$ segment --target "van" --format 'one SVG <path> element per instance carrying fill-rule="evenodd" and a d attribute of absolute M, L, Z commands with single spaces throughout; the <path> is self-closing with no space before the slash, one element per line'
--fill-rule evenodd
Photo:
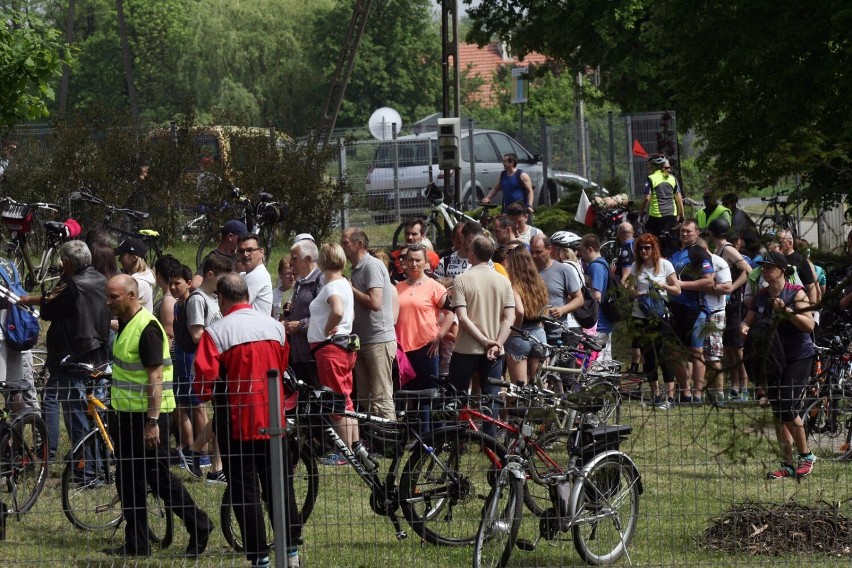
<path fill-rule="evenodd" d="M 422 214 L 428 207 L 428 202 L 421 195 L 421 191 L 431 180 L 440 187 L 444 186 L 444 174 L 438 166 L 437 132 L 400 136 L 395 142 L 380 142 L 365 180 L 367 203 L 376 224 L 396 220 L 397 208 L 394 187 L 394 152 L 398 163 L 398 178 L 400 213 L 403 218 Z M 555 203 L 561 196 L 564 185 L 571 181 L 586 186 L 592 185 L 585 179 L 575 174 L 550 170 L 545 177 L 540 156 L 531 154 L 521 144 L 505 133 L 493 130 L 474 129 L 471 152 L 470 130 L 461 131 L 461 148 L 462 204 L 469 209 L 486 196 L 503 172 L 502 156 L 512 152 L 518 156 L 518 167 L 530 176 L 535 193 L 534 206 Z M 503 196 L 498 192 L 491 201 L 499 204 Z M 475 175 L 471 175 L 471 155 L 474 157 Z"/>

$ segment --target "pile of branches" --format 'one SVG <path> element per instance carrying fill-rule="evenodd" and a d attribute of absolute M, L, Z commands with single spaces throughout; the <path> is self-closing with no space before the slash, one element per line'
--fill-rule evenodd
<path fill-rule="evenodd" d="M 852 521 L 840 512 L 840 505 L 820 501 L 814 508 L 791 502 L 780 505 L 768 505 L 750 502 L 735 506 L 724 514 L 710 521 L 710 527 L 705 531 L 703 545 L 710 549 L 730 553 L 772 556 L 787 554 L 830 554 L 836 556 L 852 556 Z"/>

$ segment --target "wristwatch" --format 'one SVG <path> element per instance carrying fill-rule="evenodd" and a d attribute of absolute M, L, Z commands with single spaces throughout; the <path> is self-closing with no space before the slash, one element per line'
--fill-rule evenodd
<path fill-rule="evenodd" d="M 146 416 L 145 420 L 145 424 L 148 425 L 158 425 L 158 418 L 154 418 L 149 416 Z"/>

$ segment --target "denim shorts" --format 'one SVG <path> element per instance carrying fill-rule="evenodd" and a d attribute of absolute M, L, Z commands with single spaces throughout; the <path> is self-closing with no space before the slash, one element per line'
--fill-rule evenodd
<path fill-rule="evenodd" d="M 173 378 L 174 384 L 173 389 L 177 404 L 183 408 L 187 408 L 200 405 L 201 401 L 194 393 L 192 389 L 192 384 L 194 381 L 194 365 L 195 353 L 187 353 L 176 348 L 174 358 L 174 367 Z"/>
<path fill-rule="evenodd" d="M 507 356 L 513 357 L 516 360 L 523 360 L 529 357 L 542 358 L 543 356 L 538 346 L 520 336 L 513 333 L 505 342 L 504 347 Z M 546 335 L 543 327 L 539 325 L 537 326 L 525 326 L 521 328 L 528 332 L 534 337 L 542 342 L 546 342 Z"/>

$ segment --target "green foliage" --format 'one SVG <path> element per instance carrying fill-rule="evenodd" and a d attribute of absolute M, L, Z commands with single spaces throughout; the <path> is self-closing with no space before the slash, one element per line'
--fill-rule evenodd
<path fill-rule="evenodd" d="M 852 77 L 846 72 L 852 53 L 847 31 L 852 23 L 852 7 L 840 0 L 823 0 L 807 4 L 739 1 L 720 4 L 682 0 L 618 0 L 604 4 L 593 0 L 570 0 L 558 3 L 529 0 L 483 0 L 468 10 L 473 24 L 468 37 L 483 45 L 497 36 L 522 55 L 533 51 L 549 55 L 575 73 L 590 65 L 602 68 L 602 93 L 630 113 L 659 107 L 676 110 L 681 131 L 695 127 L 703 147 L 700 167 L 710 169 L 719 185 L 767 187 L 787 177 L 801 175 L 803 184 L 795 196 L 819 207 L 848 197 L 852 183 L 852 113 L 848 112 L 852 93 Z"/>
<path fill-rule="evenodd" d="M 21 198 L 59 203 L 88 230 L 100 223 L 105 211 L 67 198 L 73 191 L 86 191 L 116 206 L 144 209 L 152 213 L 148 227 L 158 230 L 168 242 L 177 238 L 189 217 L 202 205 L 217 225 L 241 212 L 231 193 L 233 183 L 254 201 L 259 191 L 266 191 L 288 206 L 290 213 L 282 220 L 281 233 L 308 231 L 320 238 L 331 233 L 333 213 L 340 210 L 347 185 L 325 175 L 326 165 L 337 150 L 331 146 L 319 151 L 313 142 L 298 143 L 278 132 L 272 144 L 267 130 L 243 128 L 227 129 L 228 161 L 216 161 L 204 172 L 214 183 L 198 184 L 200 156 L 207 155 L 199 143 L 201 134 L 210 139 L 210 129 L 197 126 L 193 111 L 184 113 L 174 132 L 164 129 L 151 133 L 147 129 L 121 126 L 131 123 L 129 117 L 102 110 L 73 116 L 59 124 L 43 138 L 20 133 L 18 155 L 26 155 L 29 159 L 17 161 L 3 182 Z M 150 165 L 149 178 L 143 181 L 138 176 L 141 164 Z"/>
<path fill-rule="evenodd" d="M 380 2 L 373 2 L 363 37 L 356 55 L 356 62 L 337 121 L 338 126 L 363 126 L 373 111 L 382 106 L 389 106 L 397 109 L 407 124 L 440 108 L 441 95 L 440 30 L 438 23 L 432 20 L 430 0 L 387 0 Z M 312 33 L 316 46 L 312 52 L 311 58 L 315 66 L 322 71 L 323 78 L 317 86 L 317 102 L 323 100 L 328 88 L 328 81 L 335 67 L 354 4 L 354 0 L 346 0 L 325 11 L 318 11 Z"/>
<path fill-rule="evenodd" d="M 62 64 L 69 61 L 64 52 L 60 33 L 32 14 L 25 15 L 13 10 L 3 10 L 0 14 L 0 126 L 11 126 L 17 122 L 37 119 L 48 115 L 46 102 L 54 98 L 53 80 L 60 75 Z"/>

